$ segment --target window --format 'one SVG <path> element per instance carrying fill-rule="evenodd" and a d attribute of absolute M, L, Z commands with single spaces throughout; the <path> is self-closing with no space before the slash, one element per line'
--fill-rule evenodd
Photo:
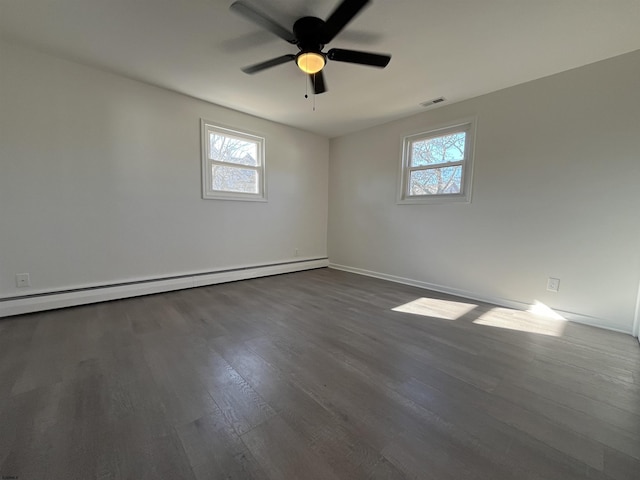
<path fill-rule="evenodd" d="M 203 178 L 203 198 L 208 199 L 240 200 L 251 201 L 266 201 L 265 185 L 264 138 L 252 134 L 214 125 L 202 119 L 202 156 Z"/>
<path fill-rule="evenodd" d="M 471 197 L 472 151 L 475 122 L 467 122 L 404 137 L 398 203 L 424 203 L 469 202 Z"/>

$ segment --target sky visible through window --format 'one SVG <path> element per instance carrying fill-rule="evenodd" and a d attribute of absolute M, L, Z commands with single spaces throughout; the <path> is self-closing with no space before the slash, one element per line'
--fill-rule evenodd
<path fill-rule="evenodd" d="M 212 189 L 218 191 L 224 191 L 244 193 L 259 193 L 259 176 L 257 170 L 246 168 L 241 168 L 235 165 L 246 165 L 255 167 L 259 166 L 258 143 L 221 134 L 209 132 L 209 154 L 211 159 L 220 162 L 236 164 L 227 166 L 212 163 Z"/>
<path fill-rule="evenodd" d="M 415 141 L 411 143 L 410 161 L 408 166 L 420 169 L 410 171 L 409 180 L 409 195 L 457 194 L 461 192 L 462 176 L 462 165 L 447 166 L 448 163 L 464 161 L 465 155 L 466 132 L 458 132 L 452 134 Z"/>
<path fill-rule="evenodd" d="M 233 163 L 245 165 L 258 166 L 258 147 L 257 143 L 233 137 L 210 132 L 209 136 L 210 150 L 210 158 L 217 161 Z"/>

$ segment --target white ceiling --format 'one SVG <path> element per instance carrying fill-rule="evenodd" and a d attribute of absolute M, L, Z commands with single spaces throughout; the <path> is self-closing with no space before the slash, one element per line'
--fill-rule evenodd
<path fill-rule="evenodd" d="M 640 45 L 640 0 L 374 0 L 327 46 L 393 54 L 393 58 L 385 70 L 330 61 L 325 70 L 328 92 L 315 97 L 316 111 L 312 111 L 312 98 L 305 100 L 306 78 L 291 62 L 251 76 L 240 71 L 241 67 L 288 53 L 296 53 L 298 49 L 228 10 L 232 0 L 0 0 L 0 35 L 7 40 L 20 43 L 251 114 L 332 137 L 422 111 L 421 102 L 443 95 L 451 103 L 639 49 Z M 298 17 L 311 15 L 326 19 L 339 0 L 246 0 L 289 28 Z"/>

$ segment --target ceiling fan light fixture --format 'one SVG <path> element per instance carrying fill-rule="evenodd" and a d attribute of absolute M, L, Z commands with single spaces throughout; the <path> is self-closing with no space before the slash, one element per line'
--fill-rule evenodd
<path fill-rule="evenodd" d="M 305 52 L 301 52 L 296 58 L 296 63 L 303 72 L 307 74 L 313 74 L 317 73 L 323 69 L 326 63 L 325 56 L 319 52 L 309 51 Z"/>

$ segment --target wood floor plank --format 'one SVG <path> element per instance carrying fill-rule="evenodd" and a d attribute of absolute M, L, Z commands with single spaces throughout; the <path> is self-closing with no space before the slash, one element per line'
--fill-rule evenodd
<path fill-rule="evenodd" d="M 115 450 L 117 458 L 113 461 L 117 467 L 115 479 L 126 479 L 156 480 L 160 478 L 167 479 L 196 480 L 196 476 L 190 466 L 182 445 L 176 435 L 167 435 L 150 439 L 146 442 L 133 442 L 127 439 L 119 443 Z M 94 478 L 99 478 L 113 474 L 113 470 L 108 467 L 97 471 Z M 90 475 L 82 478 L 92 478 Z"/>
<path fill-rule="evenodd" d="M 198 479 L 225 478 L 234 478 L 250 480 L 264 480 L 268 478 L 263 470 L 237 434 L 229 425 L 219 410 L 211 414 L 200 418 L 190 423 L 177 427 L 177 431 L 195 474 Z"/>
<path fill-rule="evenodd" d="M 192 480 L 233 478 L 250 480 L 353 479 L 637 480 L 640 470 L 640 347 L 630 336 L 570 323 L 556 333 L 553 323 L 525 312 L 330 269 L 329 268 L 0 319 L 0 474 L 29 479 L 131 480 L 165 478 Z"/>
<path fill-rule="evenodd" d="M 573 409 L 592 415 L 635 435 L 640 435 L 640 415 L 618 407 L 607 402 L 576 392 L 550 377 L 543 378 L 539 375 L 533 375 L 523 372 L 520 378 L 512 377 L 511 383 L 533 393 Z"/>
<path fill-rule="evenodd" d="M 240 375 L 220 356 L 211 352 L 212 360 L 211 367 L 207 377 L 206 387 L 230 425 L 240 435 L 254 428 L 275 415 L 275 410 L 248 384 L 244 378 Z"/>
<path fill-rule="evenodd" d="M 288 377 L 295 380 L 297 385 L 315 400 L 334 414 L 351 424 L 351 429 L 366 438 L 373 447 L 382 448 L 390 438 L 401 432 L 405 425 L 413 421 L 403 410 L 386 399 L 387 392 L 375 386 L 367 384 L 356 376 L 342 370 L 329 355 L 305 358 L 304 354 L 309 346 L 303 346 L 285 342 L 281 339 L 275 343 L 263 339 L 246 342 L 249 347 L 268 361 L 279 365 Z M 316 368 L 309 368 L 312 364 Z"/>
<path fill-rule="evenodd" d="M 214 412 L 217 407 L 213 399 L 204 385 L 198 378 L 194 378 L 188 365 L 180 354 L 164 341 L 157 343 L 152 343 L 150 339 L 146 338 L 144 344 L 144 355 L 154 381 L 159 391 L 159 395 L 168 418 L 173 426 L 191 422 L 207 414 Z"/>
<path fill-rule="evenodd" d="M 608 448 L 605 452 L 605 461 L 604 470 L 607 475 L 616 480 L 630 480 L 637 479 L 640 471 L 640 460 L 638 460 L 637 455 L 633 457 L 624 454 L 616 450 Z"/>
<path fill-rule="evenodd" d="M 441 378 L 436 387 L 413 381 L 402 386 L 399 390 L 423 409 L 440 420 L 433 428 L 438 428 L 442 423 L 446 424 L 451 436 L 479 453 L 483 458 L 487 458 L 513 473 L 504 478 L 531 478 L 540 479 L 553 478 L 574 479 L 591 478 L 608 478 L 597 470 L 548 444 L 513 425 L 502 421 L 484 410 L 475 402 L 473 397 L 456 394 L 455 383 L 462 389 L 468 388 L 464 383 L 452 378 L 453 385 L 446 380 Z M 417 409 L 416 415 L 424 416 L 424 413 Z"/>
<path fill-rule="evenodd" d="M 612 448 L 640 460 L 640 438 L 624 430 L 603 421 L 599 418 L 591 416 L 579 411 L 560 405 L 534 393 L 505 382 L 495 389 L 494 394 L 514 404 L 524 406 L 529 410 L 543 416 L 545 423 L 549 421 L 561 426 L 562 429 L 568 429 L 594 441 L 601 443 L 603 446 Z"/>
<path fill-rule="evenodd" d="M 288 380 L 278 369 L 241 344 L 235 344 L 222 337 L 213 342 L 216 348 L 229 362 L 275 410 L 295 432 L 299 434 L 313 451 L 317 453 L 328 463 L 339 470 L 341 476 L 354 479 L 375 479 L 379 478 L 396 479 L 404 478 L 403 474 L 384 459 L 380 453 L 350 429 L 351 425 L 341 417 L 326 409 L 293 381 Z"/>
<path fill-rule="evenodd" d="M 271 479 L 295 479 L 302 478 L 310 480 L 336 480 L 340 478 L 329 465 L 307 447 L 303 439 L 290 428 L 282 418 L 276 416 L 253 430 L 244 434 L 242 438 L 253 455 L 261 464 Z"/>
<path fill-rule="evenodd" d="M 583 368 L 578 368 L 573 365 L 559 365 L 557 360 L 549 361 L 542 359 L 536 359 L 523 372 L 524 374 L 545 380 L 550 380 L 554 383 L 574 392 L 608 404 L 636 415 L 640 415 L 640 405 L 637 401 L 640 391 L 640 386 L 630 381 L 633 373 L 629 370 L 624 370 L 600 369 L 597 363 L 583 362 Z M 622 387 L 617 389 L 618 383 Z"/>

